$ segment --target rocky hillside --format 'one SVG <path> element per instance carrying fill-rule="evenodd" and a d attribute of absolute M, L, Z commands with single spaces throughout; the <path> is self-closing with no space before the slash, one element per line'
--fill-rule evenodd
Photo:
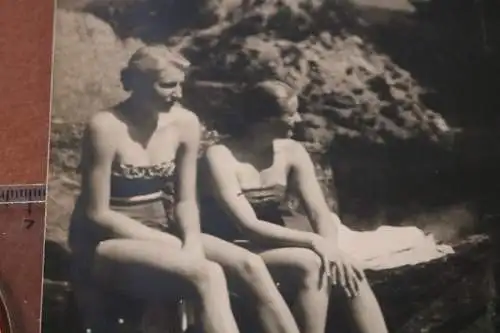
<path fill-rule="evenodd" d="M 441 116 L 422 103 L 421 97 L 427 89 L 417 83 L 410 73 L 395 64 L 388 55 L 378 53 L 371 44 L 355 33 L 362 30 L 355 18 L 355 9 L 340 1 L 225 1 L 194 1 L 182 2 L 185 8 L 189 2 L 203 3 L 197 13 L 191 14 L 191 21 L 205 22 L 201 27 L 191 27 L 186 17 L 186 27 L 178 27 L 162 40 L 185 53 L 196 67 L 187 100 L 204 118 L 213 119 L 227 108 L 225 101 L 213 97 L 218 95 L 226 97 L 225 90 L 230 93 L 240 83 L 273 75 L 289 81 L 300 89 L 305 112 L 324 117 L 325 121 L 315 120 L 316 126 L 325 126 L 329 136 L 327 142 L 335 136 L 361 139 L 382 143 L 392 139 L 405 140 L 418 138 L 438 143 L 449 129 Z M 93 95 L 91 89 L 108 89 L 100 94 L 101 100 L 77 105 L 60 105 L 54 115 L 83 114 L 95 109 L 94 102 L 109 103 L 115 93 L 111 88 L 117 86 L 118 69 L 129 50 L 137 46 L 122 46 L 123 57 L 105 72 L 98 68 L 112 59 L 106 59 L 106 53 L 120 48 L 113 37 L 107 38 L 103 24 L 92 17 L 60 11 L 58 15 L 59 25 L 66 36 L 59 36 L 61 56 L 55 55 L 61 62 L 57 69 L 61 71 L 65 81 L 75 80 L 79 86 L 87 86 L 86 94 Z M 124 20 L 148 9 L 153 17 L 160 17 L 167 23 L 172 17 L 170 11 L 185 12 L 187 8 L 177 9 L 175 3 L 169 11 L 152 1 L 138 2 L 112 13 L 109 6 L 95 5 L 87 7 L 111 23 L 118 35 L 124 35 Z M 88 66 L 97 67 L 89 82 L 74 79 L 74 75 L 69 76 L 62 63 L 90 73 Z M 145 17 L 139 17 L 135 31 L 163 31 L 167 29 L 141 20 Z M 61 93 L 60 102 L 68 102 L 67 89 L 61 89 L 56 77 L 56 93 Z M 80 38 L 79 48 L 85 48 L 93 40 L 95 46 L 87 50 L 74 49 L 75 43 L 66 39 Z M 83 50 L 94 63 L 90 65 L 83 56 L 77 57 Z M 144 32 L 128 32 L 133 37 L 142 37 Z M 76 56 L 62 52 L 71 47 Z M 217 84 L 201 84 L 197 81 L 210 81 Z M 212 90 L 220 90 L 220 94 L 214 94 Z M 86 30 L 74 31 L 83 26 Z M 107 16 L 102 12 L 107 8 Z"/>
<path fill-rule="evenodd" d="M 429 21 L 422 22 L 414 13 L 378 8 L 360 7 L 346 0 L 196 0 L 170 1 L 148 0 L 64 0 L 57 11 L 52 146 L 52 201 L 56 201 L 53 221 L 59 220 L 63 231 L 68 212 L 67 193 L 73 191 L 74 169 L 78 162 L 78 139 L 81 133 L 81 123 L 91 114 L 114 103 L 125 96 L 119 84 L 119 70 L 137 47 L 145 43 L 162 42 L 184 53 L 195 66 L 186 89 L 186 103 L 212 128 L 225 113 L 237 114 L 236 100 L 242 83 L 274 75 L 293 84 L 300 92 L 302 110 L 309 125 L 304 139 L 316 143 L 318 168 L 326 177 L 333 168 L 342 213 L 355 225 L 368 219 L 377 220 L 370 223 L 416 223 L 423 209 L 425 224 L 431 219 L 453 219 L 453 234 L 473 220 L 472 211 L 464 205 L 457 180 L 463 179 L 457 170 L 456 130 L 449 127 L 448 120 L 456 127 L 464 125 L 451 110 L 453 95 L 443 79 L 453 64 L 463 64 L 466 56 L 449 63 L 451 52 L 470 47 L 474 36 L 466 35 L 454 50 L 450 43 L 450 32 Z M 447 53 L 435 46 L 441 43 L 447 46 Z"/>

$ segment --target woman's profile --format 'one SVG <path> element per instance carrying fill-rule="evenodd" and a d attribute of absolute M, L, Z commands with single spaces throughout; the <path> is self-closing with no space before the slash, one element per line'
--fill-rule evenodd
<path fill-rule="evenodd" d="M 199 218 L 196 197 L 196 164 L 199 146 L 200 125 L 197 117 L 178 103 L 188 63 L 185 59 L 161 46 L 147 46 L 139 49 L 133 54 L 122 74 L 123 87 L 131 93 L 127 99 L 110 109 L 99 112 L 92 116 L 87 126 L 84 138 L 81 164 L 82 188 L 73 213 L 70 229 L 69 242 L 72 252 L 72 282 L 80 309 L 84 314 L 85 326 L 93 332 L 107 332 L 106 324 L 100 316 L 99 290 L 114 290 L 159 305 L 184 297 L 194 297 L 198 300 L 200 316 L 204 331 L 208 333 L 237 333 L 238 329 L 231 311 L 225 276 L 221 267 L 205 258 L 200 237 Z"/>
<path fill-rule="evenodd" d="M 331 285 L 338 285 L 347 293 L 350 312 L 359 331 L 366 333 L 386 333 L 387 329 L 380 307 L 361 269 L 337 245 L 337 227 L 341 221 L 329 210 L 317 179 L 311 158 L 301 144 L 290 138 L 293 128 L 300 120 L 297 95 L 290 86 L 280 81 L 268 80 L 254 85 L 244 93 L 239 114 L 239 121 L 228 121 L 229 126 L 221 129 L 229 136 L 207 149 L 203 159 L 202 178 L 201 211 L 203 231 L 225 239 L 230 242 L 239 242 L 260 255 L 284 290 L 288 293 L 293 293 L 293 311 L 296 322 L 303 333 L 324 333 L 326 324 Z M 302 201 L 308 217 L 293 215 L 284 203 L 287 191 L 295 189 Z M 312 230 L 302 228 L 306 223 Z"/>

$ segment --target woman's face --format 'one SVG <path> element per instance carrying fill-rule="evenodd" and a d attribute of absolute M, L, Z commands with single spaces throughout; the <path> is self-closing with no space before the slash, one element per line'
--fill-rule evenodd
<path fill-rule="evenodd" d="M 160 70 L 147 77 L 139 91 L 142 98 L 147 100 L 156 104 L 170 104 L 177 101 L 182 98 L 182 84 L 185 78 L 185 74 L 180 70 L 169 64 L 162 66 L 161 70 Z"/>
<path fill-rule="evenodd" d="M 177 101 L 182 98 L 182 88 L 181 86 L 184 81 L 185 77 L 184 73 L 179 70 L 175 68 L 170 67 L 166 67 L 165 69 L 159 72 L 155 82 L 154 81 L 153 87 L 155 94 L 163 101 L 167 103 L 171 103 Z"/>
<path fill-rule="evenodd" d="M 281 115 L 269 118 L 266 122 L 269 124 L 271 130 L 276 136 L 289 138 L 289 137 L 293 136 L 293 131 L 296 124 L 302 121 L 302 119 L 298 110 L 298 97 L 294 94 L 290 96 L 279 96 L 279 102 L 282 107 L 282 113 Z"/>

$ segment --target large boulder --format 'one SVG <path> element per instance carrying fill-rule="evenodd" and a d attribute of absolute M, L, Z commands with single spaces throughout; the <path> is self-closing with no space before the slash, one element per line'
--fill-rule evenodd
<path fill-rule="evenodd" d="M 91 14 L 81 13 L 64 10 L 56 10 L 55 27 L 56 34 L 54 52 L 54 60 L 53 115 L 56 119 L 61 118 L 71 122 L 85 120 L 90 114 L 111 106 L 125 96 L 120 83 L 120 72 L 130 56 L 142 43 L 137 40 L 131 39 L 124 41 L 118 39 L 109 25 Z"/>
<path fill-rule="evenodd" d="M 373 217 L 380 223 L 388 222 L 384 216 L 392 216 L 391 224 L 408 218 L 403 215 L 409 206 L 420 207 L 410 211 L 416 214 L 427 205 L 455 204 L 457 192 L 449 185 L 456 180 L 456 156 L 447 149 L 455 134 L 441 114 L 430 108 L 428 102 L 429 88 L 371 42 L 357 9 L 347 1 L 223 1 L 194 0 L 180 1 L 131 0 L 127 1 L 91 1 L 80 7 L 84 13 L 60 9 L 57 13 L 54 90 L 53 135 L 52 171 L 71 174 L 77 162 L 77 150 L 81 127 L 71 125 L 62 136 L 57 124 L 80 122 L 96 111 L 108 107 L 125 96 L 120 86 L 119 72 L 129 56 L 142 42 L 138 40 L 153 30 L 164 34 L 155 38 L 184 53 L 194 63 L 194 69 L 186 88 L 186 104 L 199 114 L 209 129 L 216 128 L 220 119 L 238 113 L 238 95 L 243 83 L 273 76 L 289 82 L 300 92 L 302 111 L 308 126 L 304 137 L 315 149 L 315 160 L 326 193 L 333 188 L 333 172 L 342 212 L 348 215 L 357 215 L 362 219 Z M 175 21 L 173 8 L 186 9 L 194 3 L 199 3 L 198 10 L 191 13 L 191 23 Z M 207 17 L 201 25 L 191 24 L 198 17 Z M 398 213 L 383 211 L 388 208 L 397 207 Z M 336 200 L 334 194 L 328 194 L 333 206 Z M 160 24 L 172 25 L 171 29 L 163 30 Z M 132 20 L 128 19 L 134 12 L 138 15 Z M 152 18 L 138 13 L 148 13 Z"/>

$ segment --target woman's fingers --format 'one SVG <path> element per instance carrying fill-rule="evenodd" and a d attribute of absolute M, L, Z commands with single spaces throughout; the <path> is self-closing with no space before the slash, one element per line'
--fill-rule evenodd
<path fill-rule="evenodd" d="M 325 280 L 324 277 L 326 275 L 328 278 L 330 275 L 330 267 L 328 259 L 324 253 L 319 249 L 317 248 L 313 248 L 313 251 L 320 257 L 321 261 L 321 268 L 320 268 L 318 284 L 319 288 L 323 287 L 323 284 Z M 327 282 L 329 280 L 327 279 L 326 279 Z"/>
<path fill-rule="evenodd" d="M 345 289 L 347 285 L 347 281 L 346 278 L 344 265 L 346 265 L 342 262 L 338 262 L 336 265 L 337 267 L 338 279 L 340 283 L 341 286 Z"/>
<path fill-rule="evenodd" d="M 341 277 L 343 281 L 342 286 L 348 297 L 350 298 L 354 296 L 354 291 L 351 285 L 351 277 L 349 273 L 349 269 L 347 264 L 346 263 L 342 263 L 341 267 L 339 267 L 339 271 L 342 272 Z"/>
<path fill-rule="evenodd" d="M 338 281 L 339 282 L 349 298 L 354 297 L 358 295 L 359 291 L 360 283 L 365 277 L 364 272 L 356 266 L 347 261 L 341 260 L 332 263 L 332 284 L 336 285 Z"/>
<path fill-rule="evenodd" d="M 338 272 L 338 268 L 336 264 L 334 263 L 332 263 L 331 268 L 331 276 L 330 274 L 332 285 L 337 285 L 338 281 L 338 275 L 337 277 Z"/>
<path fill-rule="evenodd" d="M 363 269 L 362 269 L 357 266 L 353 266 L 354 270 L 355 273 L 359 280 L 360 281 L 362 281 L 366 279 L 366 276 Z"/>
<path fill-rule="evenodd" d="M 325 282 L 324 276 L 326 275 L 327 277 L 331 274 L 330 273 L 328 262 L 326 258 L 323 254 L 320 253 L 321 263 L 322 269 L 320 270 L 319 281 L 319 288 L 325 287 L 323 285 Z"/>
<path fill-rule="evenodd" d="M 357 295 L 359 290 L 359 282 L 354 269 L 352 265 L 348 264 L 346 265 L 345 265 L 347 280 L 348 284 L 348 288 L 352 297 Z"/>

